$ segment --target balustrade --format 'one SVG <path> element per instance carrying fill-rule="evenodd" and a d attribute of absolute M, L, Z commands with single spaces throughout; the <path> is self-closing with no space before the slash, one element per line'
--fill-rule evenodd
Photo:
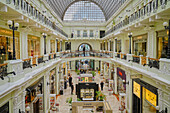
<path fill-rule="evenodd" d="M 8 4 L 12 4 L 11 3 L 17 8 L 15 9 L 20 9 L 25 13 L 27 13 L 31 16 L 37 19 L 39 20 L 37 21 L 39 21 L 55 30 L 63 35 L 68 38 L 68 36 L 65 32 L 55 25 L 52 25 L 55 23 L 53 23 L 47 18 L 48 17 L 42 14 L 35 8 L 25 0 L 6 0 L 7 5 Z M 47 22 L 48 21 L 50 22 Z"/>
<path fill-rule="evenodd" d="M 31 63 L 31 58 L 27 59 L 24 59 L 23 62 L 23 69 L 30 68 L 32 68 Z"/>
<path fill-rule="evenodd" d="M 131 23 L 140 18 L 143 18 L 145 15 L 149 16 L 151 12 L 155 13 L 159 6 L 160 7 L 163 9 L 164 9 L 167 4 L 168 0 L 153 0 L 149 2 L 145 5 L 132 14 L 128 17 L 125 17 L 125 19 L 119 23 L 114 26 L 104 34 L 103 34 L 102 38 L 119 29 Z"/>
<path fill-rule="evenodd" d="M 139 64 L 140 62 L 140 57 L 138 56 L 133 55 L 133 60 L 132 61 Z"/>
<path fill-rule="evenodd" d="M 7 63 L 3 64 L 0 64 L 0 77 L 3 81 L 4 78 L 3 77 L 7 75 Z"/>

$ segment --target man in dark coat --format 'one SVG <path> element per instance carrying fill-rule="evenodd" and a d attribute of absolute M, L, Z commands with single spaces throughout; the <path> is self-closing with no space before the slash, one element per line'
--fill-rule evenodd
<path fill-rule="evenodd" d="M 83 52 L 85 58 L 85 44 L 83 47 Z"/>
<path fill-rule="evenodd" d="M 71 85 L 71 94 L 73 95 L 74 86 L 72 82 Z"/>
<path fill-rule="evenodd" d="M 101 87 L 102 92 L 103 91 L 103 87 L 104 85 L 103 81 L 101 81 L 100 85 Z"/>
<path fill-rule="evenodd" d="M 71 87 L 72 82 L 72 78 L 70 74 L 69 79 L 69 86 Z"/>

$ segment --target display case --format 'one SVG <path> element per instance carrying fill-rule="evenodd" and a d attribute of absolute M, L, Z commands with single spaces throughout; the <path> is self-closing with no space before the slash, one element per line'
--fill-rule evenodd
<path fill-rule="evenodd" d="M 51 109 L 55 106 L 56 102 L 56 94 L 50 94 L 50 109 L 53 110 Z"/>
<path fill-rule="evenodd" d="M 39 99 L 39 113 L 43 113 L 43 94 L 37 94 L 37 96 Z"/>

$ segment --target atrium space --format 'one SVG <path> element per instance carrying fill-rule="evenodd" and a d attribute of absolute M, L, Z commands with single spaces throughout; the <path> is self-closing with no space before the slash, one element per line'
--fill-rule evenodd
<path fill-rule="evenodd" d="M 0 113 L 170 113 L 170 0 L 0 0 Z"/>

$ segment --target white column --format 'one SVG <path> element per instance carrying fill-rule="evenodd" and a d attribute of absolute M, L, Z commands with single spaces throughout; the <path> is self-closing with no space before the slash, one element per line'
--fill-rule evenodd
<path fill-rule="evenodd" d="M 57 51 L 57 43 L 55 38 L 54 43 L 54 48 L 55 46 L 54 50 L 56 54 Z"/>
<path fill-rule="evenodd" d="M 49 54 L 50 52 L 51 43 L 50 42 L 51 38 L 50 37 L 46 37 L 46 53 Z"/>
<path fill-rule="evenodd" d="M 65 41 L 62 41 L 62 51 L 65 51 Z"/>
<path fill-rule="evenodd" d="M 157 41 L 156 36 L 156 32 L 153 30 L 149 30 L 148 34 L 147 45 L 147 56 L 151 57 L 152 58 L 156 58 L 157 48 L 156 50 Z"/>
<path fill-rule="evenodd" d="M 69 66 L 66 61 L 66 69 L 65 73 L 66 72 L 65 74 L 67 77 L 68 73 L 68 66 Z"/>
<path fill-rule="evenodd" d="M 128 108 L 129 112 L 130 113 L 132 112 L 132 80 L 130 76 L 131 76 L 131 72 L 130 71 L 126 71 L 126 75 L 127 81 L 126 79 L 127 83 L 129 80 L 129 84 L 126 84 L 126 108 Z"/>
<path fill-rule="evenodd" d="M 20 54 L 20 59 L 27 59 L 28 57 L 28 44 L 27 40 L 28 36 L 27 38 L 28 32 L 25 30 L 27 29 L 22 29 L 20 33 L 20 40 L 21 38 L 20 43 L 21 47 L 20 51 L 21 49 Z"/>
<path fill-rule="evenodd" d="M 106 72 L 106 63 L 104 63 L 104 75 L 102 76 L 105 76 Z"/>
<path fill-rule="evenodd" d="M 75 60 L 71 62 L 71 70 L 75 70 Z"/>
<path fill-rule="evenodd" d="M 59 72 L 58 74 L 59 70 L 59 65 L 57 65 L 56 68 L 56 93 L 58 96 L 59 92 L 59 82 L 60 84 L 59 79 Z"/>
<path fill-rule="evenodd" d="M 40 38 L 40 55 L 43 56 L 44 54 L 44 39 L 42 35 Z"/>
<path fill-rule="evenodd" d="M 125 53 L 125 51 L 127 47 L 127 45 L 125 45 L 125 38 L 124 36 L 121 40 L 121 52 L 124 53 Z M 131 45 L 132 45 L 132 44 L 131 43 Z"/>
<path fill-rule="evenodd" d="M 109 79 L 111 79 L 111 71 L 112 67 L 110 66 L 113 64 L 109 63 L 109 74 L 108 72 L 109 76 Z"/>
<path fill-rule="evenodd" d="M 117 66 L 114 67 L 114 73 L 115 71 L 114 76 L 114 81 L 115 89 L 114 90 L 116 95 L 117 93 Z"/>

